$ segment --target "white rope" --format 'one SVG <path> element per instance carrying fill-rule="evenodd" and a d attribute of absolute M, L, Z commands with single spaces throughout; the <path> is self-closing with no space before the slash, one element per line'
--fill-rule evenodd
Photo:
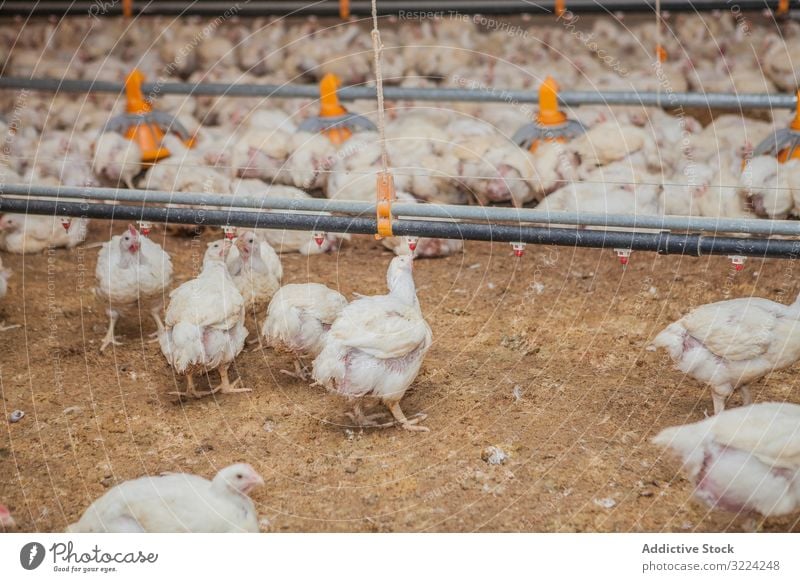
<path fill-rule="evenodd" d="M 381 55 L 383 47 L 380 37 L 380 33 L 378 28 L 377 7 L 377 0 L 372 0 L 372 10 L 373 28 L 371 33 L 373 44 L 377 97 L 377 101 L 378 105 L 377 110 L 379 139 L 381 150 L 381 159 L 382 169 L 384 173 L 388 173 L 388 152 L 385 133 L 385 119 L 382 70 L 381 63 Z"/>

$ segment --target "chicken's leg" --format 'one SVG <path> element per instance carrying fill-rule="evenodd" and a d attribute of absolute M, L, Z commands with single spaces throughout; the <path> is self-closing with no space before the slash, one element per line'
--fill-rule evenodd
<path fill-rule="evenodd" d="M 431 429 L 427 427 L 418 425 L 417 423 L 425 419 L 426 415 L 420 415 L 409 420 L 405 416 L 400 407 L 399 402 L 388 403 L 387 401 L 386 405 L 398 423 L 400 423 L 403 428 L 410 431 L 427 432 Z"/>
<path fill-rule="evenodd" d="M 190 396 L 188 397 L 200 398 L 207 395 L 213 394 L 213 391 L 199 391 L 195 389 L 194 379 L 192 374 L 187 374 L 186 379 L 187 387 L 186 392 L 170 392 L 169 395 L 176 395 L 181 397 Z"/>
<path fill-rule="evenodd" d="M 741 390 L 743 405 L 747 406 L 752 404 L 752 395 L 750 390 L 748 386 L 743 386 L 739 389 Z"/>
<path fill-rule="evenodd" d="M 306 366 L 302 362 L 299 358 L 296 358 L 294 362 L 295 372 L 288 371 L 283 369 L 279 370 L 279 372 L 291 377 L 293 377 L 303 381 L 308 381 L 310 378 L 310 374 Z"/>
<path fill-rule="evenodd" d="M 221 378 L 221 384 L 211 392 L 215 393 L 218 392 L 223 394 L 247 392 L 253 391 L 249 388 L 235 388 L 236 385 L 241 382 L 241 378 L 237 378 L 234 382 L 230 382 L 228 375 L 229 364 L 221 365 L 219 370 Z"/>
<path fill-rule="evenodd" d="M 162 305 L 160 304 L 152 309 L 151 310 L 151 315 L 157 326 L 157 330 L 148 336 L 153 339 L 151 339 L 151 343 L 156 342 L 161 334 L 165 329 L 160 317 Z"/>
<path fill-rule="evenodd" d="M 712 397 L 714 408 L 714 415 L 718 414 L 724 411 L 725 407 L 725 403 L 727 396 L 730 392 L 730 390 L 727 391 L 727 395 L 723 390 L 719 390 L 715 388 L 712 388 Z"/>
<path fill-rule="evenodd" d="M 106 312 L 110 319 L 109 322 L 109 326 L 100 348 L 101 353 L 110 345 L 122 345 L 122 343 L 117 341 L 114 336 L 114 331 L 116 323 L 119 317 L 119 313 L 113 309 L 108 309 Z"/>
<path fill-rule="evenodd" d="M 357 427 L 385 427 L 392 426 L 394 423 L 383 424 L 376 422 L 376 419 L 385 417 L 386 413 L 380 413 L 365 415 L 363 411 L 361 400 L 356 400 L 353 407 L 353 412 L 344 413 Z"/>

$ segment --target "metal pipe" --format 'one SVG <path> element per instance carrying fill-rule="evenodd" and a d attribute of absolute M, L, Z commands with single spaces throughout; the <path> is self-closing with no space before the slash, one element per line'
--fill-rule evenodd
<path fill-rule="evenodd" d="M 611 92 L 561 91 L 558 98 L 564 106 L 595 105 L 635 105 L 671 108 L 686 107 L 734 110 L 757 109 L 794 109 L 797 104 L 797 94 L 672 93 L 665 91 L 619 91 Z M 142 84 L 143 91 L 152 98 L 160 94 L 279 98 L 319 98 L 319 88 L 315 85 L 274 84 L 176 83 L 147 82 Z M 523 103 L 538 103 L 538 92 L 533 91 L 492 88 L 435 88 L 386 86 L 384 90 L 385 99 L 393 100 Z M 120 94 L 124 91 L 124 84 L 102 81 L 67 79 L 0 77 L 0 89 L 24 89 L 36 91 L 82 93 L 93 92 Z M 342 101 L 376 100 L 376 91 L 374 87 L 354 86 L 338 89 L 337 94 Z"/>
<path fill-rule="evenodd" d="M 553 15 L 554 2 L 523 0 L 440 0 L 436 2 L 407 0 L 381 0 L 376 7 L 380 15 L 398 15 L 402 17 L 403 13 L 420 13 L 446 15 L 477 13 L 484 14 L 530 14 Z M 73 1 L 43 1 L 35 2 L 11 0 L 0 4 L 0 15 L 32 15 L 36 14 L 118 16 L 122 14 L 121 2 Z M 236 7 L 235 14 L 241 16 L 273 15 L 288 16 L 339 16 L 339 3 L 335 1 L 304 2 L 287 0 L 280 1 L 251 0 Z M 201 15 L 216 16 L 232 9 L 232 3 L 219 1 L 185 1 L 161 0 L 157 2 L 133 2 L 133 13 L 140 15 Z M 606 13 L 618 11 L 633 13 L 653 13 L 654 1 L 630 0 L 570 0 L 568 7 L 572 13 Z M 694 12 L 729 9 L 730 2 L 715 0 L 662 0 L 661 9 L 676 12 Z M 737 7 L 743 11 L 778 7 L 778 0 L 736 0 Z M 352 0 L 350 4 L 350 14 L 365 16 L 370 14 L 371 6 L 369 0 Z"/>
<path fill-rule="evenodd" d="M 766 235 L 800 236 L 800 221 L 756 219 L 712 218 L 675 216 L 609 214 L 549 211 L 498 207 L 427 204 L 413 204 L 398 202 L 392 208 L 395 217 L 409 217 L 496 222 L 568 224 L 573 225 L 709 232 L 719 232 Z M 271 197 L 250 197 L 222 194 L 195 193 L 107 188 L 88 188 L 15 184 L 0 184 L 0 201 L 5 196 L 31 196 L 37 198 L 70 198 L 90 200 L 109 200 L 125 202 L 174 204 L 198 206 L 216 206 L 224 208 L 246 208 L 264 210 L 286 210 L 302 212 L 331 212 L 361 215 L 376 214 L 375 203 L 324 199 L 294 199 Z"/>
<path fill-rule="evenodd" d="M 640 250 L 693 256 L 714 255 L 731 255 L 780 258 L 797 258 L 800 254 L 800 241 L 772 239 L 709 237 L 696 234 L 652 233 L 587 230 L 414 220 L 399 220 L 393 224 L 394 235 L 501 242 L 512 242 L 579 247 Z M 377 227 L 375 218 L 280 213 L 209 210 L 189 208 L 140 207 L 41 200 L 5 199 L 0 199 L 0 211 L 56 216 L 134 220 L 147 220 L 152 222 L 282 229 L 362 234 L 373 234 Z"/>

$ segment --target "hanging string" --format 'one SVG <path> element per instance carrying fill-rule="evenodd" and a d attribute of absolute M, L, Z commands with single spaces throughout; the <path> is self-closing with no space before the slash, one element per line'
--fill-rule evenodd
<path fill-rule="evenodd" d="M 661 0 L 656 0 L 655 6 L 656 18 L 656 59 L 661 63 L 665 62 L 667 55 L 662 43 L 662 31 L 663 23 L 661 9 Z"/>
<path fill-rule="evenodd" d="M 381 160 L 382 168 L 384 173 L 388 172 L 388 154 L 385 133 L 385 118 L 382 69 L 381 62 L 381 55 L 383 47 L 378 27 L 377 8 L 377 0 L 372 0 L 372 9 L 373 29 L 371 33 L 373 44 L 377 97 L 377 110 L 379 138 L 381 149 Z"/>
<path fill-rule="evenodd" d="M 395 189 L 393 177 L 389 171 L 389 160 L 385 132 L 385 118 L 382 69 L 381 62 L 382 44 L 378 27 L 377 8 L 377 0 L 372 0 L 372 8 L 373 26 L 372 35 L 374 54 L 376 82 L 379 141 L 381 150 L 381 161 L 382 171 L 378 174 L 376 184 L 377 229 L 376 238 L 393 236 L 392 223 L 392 212 L 391 208 L 392 202 L 395 198 Z"/>

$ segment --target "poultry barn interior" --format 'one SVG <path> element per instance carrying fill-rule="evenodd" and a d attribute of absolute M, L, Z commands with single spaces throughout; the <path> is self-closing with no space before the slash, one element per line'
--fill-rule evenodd
<path fill-rule="evenodd" d="M 260 531 L 382 531 L 693 532 L 751 531 L 750 513 L 713 510 L 692 498 L 696 487 L 677 462 L 650 440 L 664 428 L 697 422 L 718 410 L 719 397 L 651 346 L 660 331 L 699 305 L 757 296 L 789 306 L 800 291 L 796 258 L 800 250 L 800 30 L 798 2 L 663 2 L 657 14 L 651 2 L 380 2 L 374 21 L 370 2 L 351 2 L 348 15 L 339 2 L 52 2 L 0 4 L 0 214 L 0 385 L 6 429 L 0 437 L 0 499 L 22 531 L 62 531 L 114 485 L 145 475 L 182 472 L 211 476 L 232 463 L 248 462 L 267 484 L 252 494 Z M 401 402 L 408 426 L 392 410 L 380 427 L 360 426 L 361 408 L 327 389 L 290 351 L 267 339 L 267 305 L 280 286 L 321 283 L 350 301 L 385 293 L 391 259 L 410 255 L 420 312 L 433 334 L 422 367 Z M 245 308 L 236 357 L 195 373 L 177 369 L 170 304 L 178 287 L 198 280 L 214 244 L 246 259 L 255 252 L 272 275 L 266 302 L 236 291 Z M 158 290 L 117 310 L 112 286 L 125 283 L 114 271 L 110 238 L 139 252 L 160 247 L 167 254 Z M 786 364 L 730 395 L 726 407 L 738 408 L 749 393 L 754 403 L 799 402 L 794 369 Z M 768 517 L 759 530 L 800 532 L 800 489 L 796 485 L 794 511 Z M 220 299 L 193 296 L 194 309 L 216 316 L 229 302 L 224 288 Z M 239 273 L 223 263 L 221 280 L 238 284 Z"/>

